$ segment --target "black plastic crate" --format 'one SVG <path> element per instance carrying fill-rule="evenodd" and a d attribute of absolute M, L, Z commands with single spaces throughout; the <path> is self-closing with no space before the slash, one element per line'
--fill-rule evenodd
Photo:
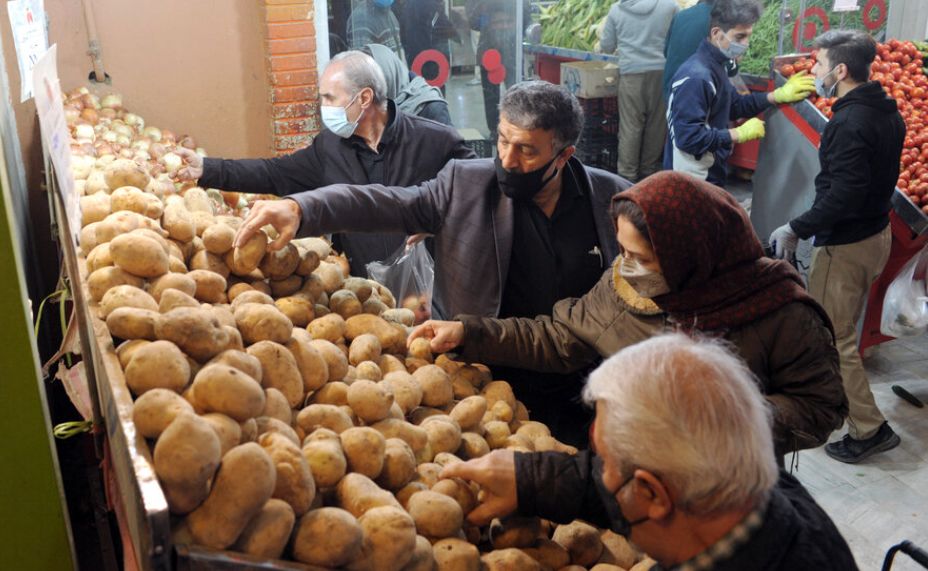
<path fill-rule="evenodd" d="M 615 135 L 610 135 L 584 138 L 582 136 L 577 146 L 576 156 L 583 164 L 593 167 L 601 168 L 613 173 L 617 173 L 618 161 L 618 139 Z"/>
<path fill-rule="evenodd" d="M 493 158 L 493 148 L 494 146 L 493 141 L 486 139 L 475 139 L 473 140 L 465 140 L 464 144 L 469 147 L 474 151 L 478 158 Z"/>

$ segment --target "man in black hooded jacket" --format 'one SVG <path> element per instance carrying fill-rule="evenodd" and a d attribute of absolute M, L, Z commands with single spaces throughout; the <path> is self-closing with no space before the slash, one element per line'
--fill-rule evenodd
<path fill-rule="evenodd" d="M 834 114 L 823 134 L 819 150 L 821 170 L 815 181 L 816 197 L 810 209 L 773 232 L 770 238 L 778 257 L 792 257 L 799 239 L 815 238 L 808 283 L 809 292 L 826 310 L 833 322 L 843 381 L 849 404 L 848 433 L 842 440 L 826 445 L 825 452 L 840 462 L 856 463 L 876 453 L 894 448 L 900 441 L 875 403 L 859 354 L 856 327 L 871 287 L 882 271 L 889 257 L 892 238 L 889 222 L 891 200 L 899 174 L 900 159 L 906 128 L 895 101 L 886 95 L 879 82 L 869 81 L 870 67 L 876 55 L 876 43 L 870 36 L 860 31 L 832 30 L 816 38 L 817 62 L 812 69 L 820 96 L 839 97 L 833 108 Z"/>

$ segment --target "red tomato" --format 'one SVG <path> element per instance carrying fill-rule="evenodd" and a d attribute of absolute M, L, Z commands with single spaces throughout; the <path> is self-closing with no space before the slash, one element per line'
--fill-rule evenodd
<path fill-rule="evenodd" d="M 786 77 L 789 77 L 795 73 L 795 67 L 791 64 L 784 64 L 780 69 L 780 73 Z"/>

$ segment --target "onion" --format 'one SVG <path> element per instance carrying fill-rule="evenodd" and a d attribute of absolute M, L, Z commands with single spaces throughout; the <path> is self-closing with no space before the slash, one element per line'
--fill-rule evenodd
<path fill-rule="evenodd" d="M 164 165 L 158 162 L 153 162 L 149 168 L 149 172 L 151 176 L 157 176 L 163 174 L 166 170 Z"/>
<path fill-rule="evenodd" d="M 155 142 L 150 145 L 148 149 L 149 152 L 155 160 L 159 160 L 163 156 L 165 155 L 167 151 L 164 145 L 160 143 Z"/>
<path fill-rule="evenodd" d="M 197 147 L 195 140 L 189 135 L 185 135 L 180 141 L 178 145 L 185 148 L 193 150 Z"/>
<path fill-rule="evenodd" d="M 73 105 L 69 104 L 64 106 L 64 111 L 66 122 L 69 126 L 75 124 L 81 116 L 81 109 Z"/>
<path fill-rule="evenodd" d="M 76 126 L 75 131 L 75 138 L 79 140 L 86 140 L 93 141 L 95 138 L 95 134 L 94 129 L 91 125 L 87 124 L 81 124 Z"/>
<path fill-rule="evenodd" d="M 94 146 L 95 148 L 96 154 L 98 157 L 103 156 L 109 154 L 114 154 L 114 150 L 113 146 L 105 142 L 97 141 Z"/>
<path fill-rule="evenodd" d="M 131 144 L 131 138 L 125 135 L 119 134 L 116 140 L 116 144 L 125 147 L 129 147 Z"/>
<path fill-rule="evenodd" d="M 142 134 L 150 139 L 154 142 L 158 142 L 162 140 L 162 131 L 156 127 L 152 126 L 148 126 L 143 129 Z"/>
<path fill-rule="evenodd" d="M 135 135 L 133 129 L 124 123 L 120 121 L 113 121 L 111 127 L 115 132 L 121 136 L 124 136 L 130 139 Z"/>
<path fill-rule="evenodd" d="M 98 168 L 102 168 L 106 166 L 116 160 L 115 154 L 109 153 L 110 154 L 105 154 L 98 157 L 96 161 L 96 165 Z"/>
<path fill-rule="evenodd" d="M 118 109 L 122 107 L 123 103 L 122 96 L 115 93 L 104 96 L 101 102 L 102 107 L 114 109 Z"/>
<path fill-rule="evenodd" d="M 109 143 L 116 143 L 118 135 L 115 131 L 110 130 L 102 131 L 101 139 Z"/>
<path fill-rule="evenodd" d="M 85 156 L 95 157 L 97 153 L 96 154 L 96 150 L 91 142 L 81 142 L 81 147 L 83 152 Z"/>
<path fill-rule="evenodd" d="M 89 108 L 100 109 L 100 105 L 99 98 L 93 94 L 89 93 L 83 93 L 81 97 L 84 108 Z"/>
<path fill-rule="evenodd" d="M 160 162 L 163 163 L 169 173 L 173 174 L 175 172 L 184 165 L 183 159 L 178 155 L 172 152 L 166 154 L 161 157 Z"/>
<path fill-rule="evenodd" d="M 105 118 L 107 120 L 113 120 L 116 116 L 116 111 L 112 109 L 108 108 L 104 108 L 99 111 L 99 115 L 101 119 Z"/>
<path fill-rule="evenodd" d="M 81 118 L 92 124 L 97 123 L 99 118 L 97 111 L 93 108 L 84 108 L 80 114 Z"/>
<path fill-rule="evenodd" d="M 129 125 L 133 127 L 139 131 L 143 131 L 145 124 L 144 119 L 138 115 L 133 113 L 126 113 L 123 119 L 127 125 Z"/>
<path fill-rule="evenodd" d="M 176 135 L 171 131 L 164 128 L 161 132 L 161 140 L 166 143 L 176 143 Z"/>
<path fill-rule="evenodd" d="M 132 142 L 131 147 L 137 150 L 148 151 L 151 145 L 148 139 L 142 138 L 141 139 L 137 139 Z"/>
<path fill-rule="evenodd" d="M 148 152 L 140 150 L 136 150 L 132 158 L 137 162 L 147 162 L 152 158 Z"/>
<path fill-rule="evenodd" d="M 200 156 L 203 157 L 207 157 L 207 154 L 204 148 L 200 147 L 197 147 L 195 152 Z"/>
<path fill-rule="evenodd" d="M 133 151 L 129 149 L 119 149 L 118 156 L 121 158 L 131 159 L 133 156 Z"/>

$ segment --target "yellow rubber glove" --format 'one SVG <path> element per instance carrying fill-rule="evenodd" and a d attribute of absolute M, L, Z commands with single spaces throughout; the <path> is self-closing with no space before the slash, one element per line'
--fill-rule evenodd
<path fill-rule="evenodd" d="M 815 88 L 814 77 L 803 71 L 791 76 L 784 85 L 774 91 L 774 98 L 777 104 L 786 103 L 791 103 L 803 100 L 816 91 Z"/>
<path fill-rule="evenodd" d="M 734 130 L 737 135 L 737 142 L 741 143 L 762 138 L 765 136 L 765 125 L 763 121 L 757 118 L 751 118 L 743 124 L 736 128 Z"/>

